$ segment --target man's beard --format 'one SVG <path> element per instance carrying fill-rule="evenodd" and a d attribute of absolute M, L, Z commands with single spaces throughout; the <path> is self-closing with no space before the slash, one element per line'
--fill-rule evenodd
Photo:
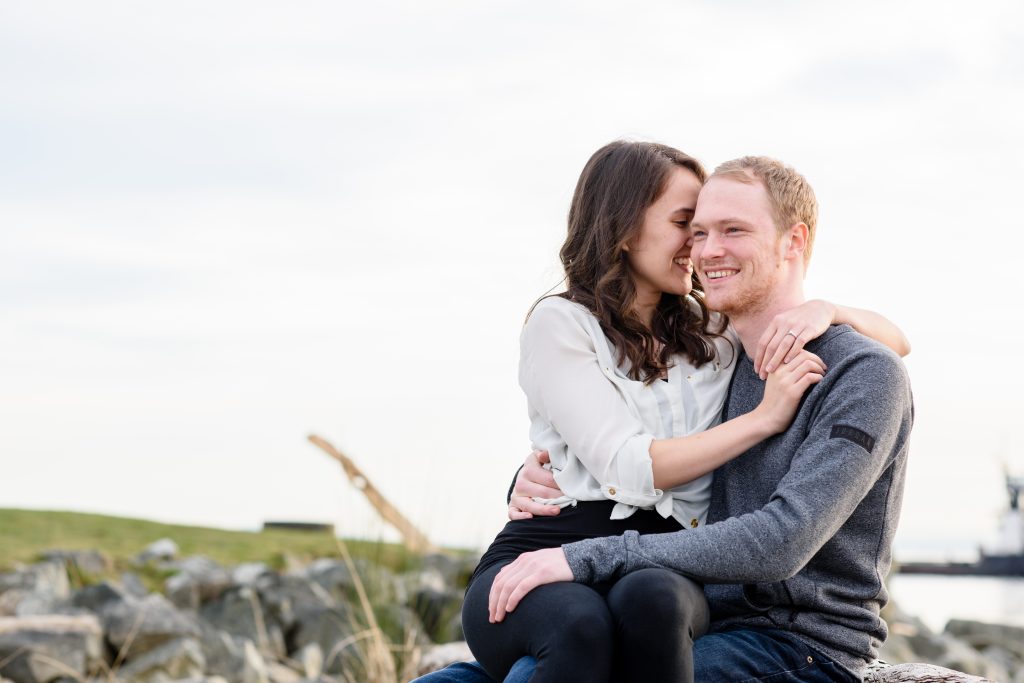
<path fill-rule="evenodd" d="M 709 297 L 707 301 L 709 308 L 733 317 L 740 316 L 746 316 L 758 313 L 772 304 L 771 298 L 777 284 L 780 263 L 776 262 L 769 275 L 756 278 L 755 280 L 746 283 L 725 297 L 720 303 Z"/>

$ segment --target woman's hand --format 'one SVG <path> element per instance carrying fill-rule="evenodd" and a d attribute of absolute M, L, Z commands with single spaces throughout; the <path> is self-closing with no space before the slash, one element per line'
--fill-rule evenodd
<path fill-rule="evenodd" d="M 762 380 L 782 365 L 791 361 L 804 347 L 807 342 L 823 334 L 836 320 L 838 306 L 823 300 L 811 300 L 775 316 L 759 340 L 755 351 L 754 364 L 755 371 Z"/>
<path fill-rule="evenodd" d="M 796 412 L 802 397 L 808 388 L 821 380 L 826 369 L 824 362 L 818 356 L 804 349 L 777 370 L 769 375 L 763 399 L 755 411 L 765 420 L 771 434 L 777 434 L 788 428 Z"/>
<path fill-rule="evenodd" d="M 556 499 L 563 495 L 556 482 L 551 471 L 542 466 L 550 462 L 550 457 L 547 451 L 532 451 L 517 475 L 508 506 L 508 516 L 511 521 L 531 518 L 536 515 L 541 516 L 559 515 L 560 509 L 557 505 L 544 505 L 533 500 L 534 496 L 545 499 Z"/>
<path fill-rule="evenodd" d="M 494 623 L 501 622 L 507 613 L 513 611 L 525 595 L 538 586 L 559 581 L 573 581 L 573 575 L 563 552 L 560 547 L 524 553 L 511 563 L 502 568 L 494 579 L 489 596 L 489 622 Z"/>

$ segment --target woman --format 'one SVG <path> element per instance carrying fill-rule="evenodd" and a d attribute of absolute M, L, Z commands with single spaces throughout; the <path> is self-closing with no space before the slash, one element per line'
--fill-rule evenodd
<path fill-rule="evenodd" d="M 564 508 L 556 518 L 510 522 L 486 552 L 469 585 L 463 610 L 463 627 L 470 647 L 490 676 L 501 681 L 517 658 L 528 653 L 539 660 L 532 680 L 676 680 L 691 666 L 688 647 L 679 647 L 679 657 L 650 657 L 637 647 L 614 653 L 613 643 L 628 629 L 642 629 L 641 642 L 677 625 L 658 619 L 657 605 L 643 606 L 645 619 L 623 617 L 635 608 L 620 585 L 590 587 L 572 583 L 547 584 L 530 593 L 501 624 L 488 621 L 488 594 L 496 573 L 523 552 L 635 529 L 645 533 L 669 532 L 704 524 L 713 469 L 788 426 L 805 390 L 820 380 L 826 369 L 817 356 L 803 350 L 793 355 L 790 334 L 778 335 L 765 351 L 763 373 L 785 356 L 789 360 L 769 376 L 763 402 L 753 412 L 718 425 L 738 347 L 723 319 L 707 312 L 693 273 L 689 224 L 705 174 L 697 160 L 662 144 L 614 141 L 594 154 L 582 172 L 570 207 L 568 235 L 561 252 L 568 291 L 535 304 L 521 338 L 520 383 L 528 397 L 533 446 L 549 452 L 556 481 L 566 496 L 549 502 Z M 879 315 L 809 303 L 785 314 L 785 329 L 821 332 L 831 323 L 846 322 L 902 351 L 902 336 Z M 699 593 L 699 586 L 663 571 L 670 583 L 660 594 Z M 708 617 L 698 614 L 681 638 L 696 638 Z"/>

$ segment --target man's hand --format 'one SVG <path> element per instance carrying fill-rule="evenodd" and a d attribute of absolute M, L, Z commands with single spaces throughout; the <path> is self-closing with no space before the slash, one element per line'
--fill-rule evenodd
<path fill-rule="evenodd" d="M 533 498 L 555 499 L 563 495 L 550 470 L 543 468 L 542 465 L 550 462 L 549 454 L 545 451 L 534 451 L 527 458 L 517 477 L 508 508 L 508 515 L 510 520 L 530 519 L 535 515 L 544 516 L 553 516 L 558 514 L 561 509 L 557 506 L 537 503 Z"/>
<path fill-rule="evenodd" d="M 494 623 L 501 622 L 507 613 L 513 611 L 525 595 L 538 586 L 559 581 L 572 581 L 574 577 L 568 564 L 562 549 L 558 547 L 520 554 L 517 559 L 500 570 L 493 581 L 489 597 L 489 622 Z"/>

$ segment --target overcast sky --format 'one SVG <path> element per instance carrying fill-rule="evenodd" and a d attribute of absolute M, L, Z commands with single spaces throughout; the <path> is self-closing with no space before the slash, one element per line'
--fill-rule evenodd
<path fill-rule="evenodd" d="M 235 528 L 257 528 L 265 518 L 331 521 L 343 534 L 391 538 L 335 464 L 304 440 L 317 432 L 351 455 L 378 487 L 440 543 L 484 546 L 504 522 L 504 490 L 529 448 L 525 402 L 516 383 L 518 333 L 527 308 L 561 278 L 556 256 L 575 179 L 591 152 L 616 137 L 652 139 L 679 147 L 710 165 L 748 153 L 775 155 L 800 169 L 815 187 L 823 208 L 807 294 L 879 310 L 910 336 L 917 419 L 899 544 L 969 544 L 985 539 L 1005 501 L 1000 462 L 1024 473 L 1018 426 L 1024 418 L 1020 271 L 1024 268 L 1020 199 L 1024 173 L 1024 11 L 1018 1 L 817 3 L 785 2 L 564 3 L 481 2 L 8 2 L 0 12 L 0 507 L 74 509 Z"/>

